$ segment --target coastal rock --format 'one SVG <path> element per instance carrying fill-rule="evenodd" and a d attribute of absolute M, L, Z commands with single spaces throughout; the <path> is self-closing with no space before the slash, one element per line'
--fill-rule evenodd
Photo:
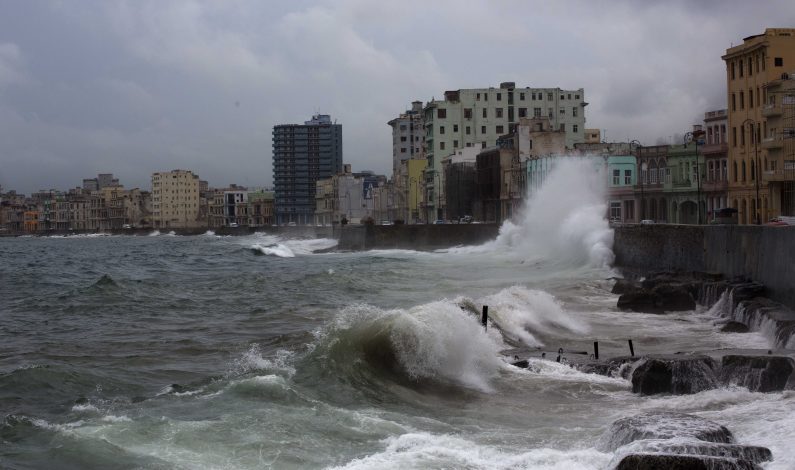
<path fill-rule="evenodd" d="M 631 379 L 633 392 L 643 395 L 649 395 L 665 393 L 678 394 L 690 394 L 714 388 L 718 385 L 715 371 L 717 364 L 712 358 L 705 356 L 652 356 L 646 358 L 634 368 Z"/>
<path fill-rule="evenodd" d="M 615 468 L 615 470 L 757 470 L 762 468 L 752 462 L 747 460 L 716 457 L 670 454 L 631 454 L 624 457 Z"/>
<path fill-rule="evenodd" d="M 683 285 L 671 284 L 662 284 L 653 288 L 652 292 L 656 294 L 659 300 L 659 307 L 665 311 L 681 311 L 694 310 L 696 306 L 695 301 L 691 293 L 691 289 Z"/>
<path fill-rule="evenodd" d="M 638 288 L 635 283 L 626 279 L 617 279 L 615 283 L 612 288 L 611 293 L 616 294 L 623 294 L 629 292 Z"/>
<path fill-rule="evenodd" d="M 763 297 L 766 293 L 766 289 L 764 285 L 754 282 L 742 282 L 740 283 L 733 283 L 731 287 L 734 301 L 737 303 L 741 301 L 753 299 L 757 297 Z"/>
<path fill-rule="evenodd" d="M 697 416 L 679 413 L 658 411 L 645 413 L 616 420 L 602 437 L 598 445 L 601 450 L 612 452 L 634 441 L 649 439 L 680 439 L 729 444 L 735 443 L 733 435 L 726 427 L 712 421 Z"/>
<path fill-rule="evenodd" d="M 747 333 L 749 330 L 748 326 L 742 323 L 734 321 L 730 321 L 723 326 L 720 331 L 730 333 Z"/>
<path fill-rule="evenodd" d="M 639 440 L 622 447 L 617 451 L 618 455 L 648 453 L 663 454 L 692 455 L 746 460 L 755 463 L 760 463 L 772 460 L 772 452 L 768 448 L 760 446 L 733 444 L 705 442 L 704 441 L 662 440 L 653 439 L 651 440 Z"/>
<path fill-rule="evenodd" d="M 795 362 L 791 357 L 775 356 L 751 356 L 729 355 L 723 357 L 719 377 L 720 381 L 727 385 L 737 385 L 745 387 L 754 392 L 775 392 L 785 390 L 795 374 Z"/>
<path fill-rule="evenodd" d="M 621 295 L 618 300 L 617 307 L 622 310 L 626 310 L 638 312 L 651 313 L 662 313 L 662 310 L 657 307 L 659 300 L 656 293 L 648 289 L 636 288 Z"/>

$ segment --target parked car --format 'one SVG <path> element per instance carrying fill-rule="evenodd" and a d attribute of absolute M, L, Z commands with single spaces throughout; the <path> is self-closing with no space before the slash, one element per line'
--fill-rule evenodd
<path fill-rule="evenodd" d="M 393 223 L 389 220 L 382 220 L 381 223 L 381 225 L 386 226 L 393 225 Z"/>
<path fill-rule="evenodd" d="M 473 217 L 469 215 L 466 215 L 461 217 L 460 216 L 459 223 L 472 223 L 473 221 Z"/>
<path fill-rule="evenodd" d="M 122 227 L 122 229 L 130 229 L 133 227 L 129 224 L 123 224 Z"/>
<path fill-rule="evenodd" d="M 640 224 L 646 225 L 650 225 L 655 223 L 654 220 L 649 219 L 645 219 L 640 221 Z"/>
<path fill-rule="evenodd" d="M 784 217 L 774 217 L 769 220 L 765 225 L 770 226 L 787 226 L 794 225 Z"/>
<path fill-rule="evenodd" d="M 438 220 L 434 221 L 434 224 L 445 224 L 445 221 L 442 219 L 436 219 Z"/>

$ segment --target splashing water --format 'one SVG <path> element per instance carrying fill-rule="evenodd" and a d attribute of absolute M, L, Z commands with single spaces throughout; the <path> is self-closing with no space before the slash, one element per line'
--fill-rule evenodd
<path fill-rule="evenodd" d="M 506 252 L 529 259 L 552 259 L 559 263 L 566 263 L 578 265 L 588 264 L 595 267 L 608 267 L 615 259 L 612 251 L 613 233 L 605 217 L 607 212 L 605 179 L 603 173 L 595 168 L 593 159 L 583 158 L 566 158 L 560 160 L 548 175 L 541 188 L 528 198 L 528 203 L 513 221 L 506 221 L 501 228 L 497 239 L 480 247 L 458 249 L 465 252 Z"/>

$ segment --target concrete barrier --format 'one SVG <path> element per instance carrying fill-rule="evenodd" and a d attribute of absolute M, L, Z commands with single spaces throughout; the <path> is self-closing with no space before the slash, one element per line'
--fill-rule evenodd
<path fill-rule="evenodd" d="M 418 224 L 414 225 L 392 225 L 388 226 L 374 225 L 348 225 L 342 228 L 339 238 L 338 249 L 347 250 L 395 249 L 428 250 L 442 249 L 461 245 L 477 245 L 495 239 L 499 231 L 499 226 L 495 224 Z"/>
<path fill-rule="evenodd" d="M 658 224 L 654 225 L 631 225 L 615 227 L 615 266 L 653 271 L 696 271 L 720 273 L 729 278 L 742 277 L 767 285 L 772 298 L 791 307 L 795 306 L 795 227 L 748 226 L 728 225 L 686 225 Z"/>

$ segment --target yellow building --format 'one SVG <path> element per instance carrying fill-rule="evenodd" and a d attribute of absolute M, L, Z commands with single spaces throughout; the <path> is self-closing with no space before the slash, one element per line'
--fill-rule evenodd
<path fill-rule="evenodd" d="M 738 220 L 740 224 L 763 223 L 781 213 L 780 196 L 778 202 L 774 202 L 771 190 L 775 185 L 769 184 L 775 174 L 770 174 L 771 163 L 778 168 L 784 168 L 783 157 L 778 156 L 786 130 L 771 124 L 771 108 L 765 107 L 775 96 L 768 88 L 771 83 L 781 79 L 789 72 L 795 71 L 795 28 L 767 28 L 764 33 L 745 38 L 742 44 L 728 49 L 722 59 L 726 62 L 729 139 L 729 183 L 728 196 L 730 206 L 738 210 Z"/>
<path fill-rule="evenodd" d="M 155 228 L 194 228 L 203 226 L 207 223 L 199 217 L 200 206 L 199 177 L 188 170 L 175 170 L 168 172 L 160 172 L 152 174 L 152 221 Z"/>

